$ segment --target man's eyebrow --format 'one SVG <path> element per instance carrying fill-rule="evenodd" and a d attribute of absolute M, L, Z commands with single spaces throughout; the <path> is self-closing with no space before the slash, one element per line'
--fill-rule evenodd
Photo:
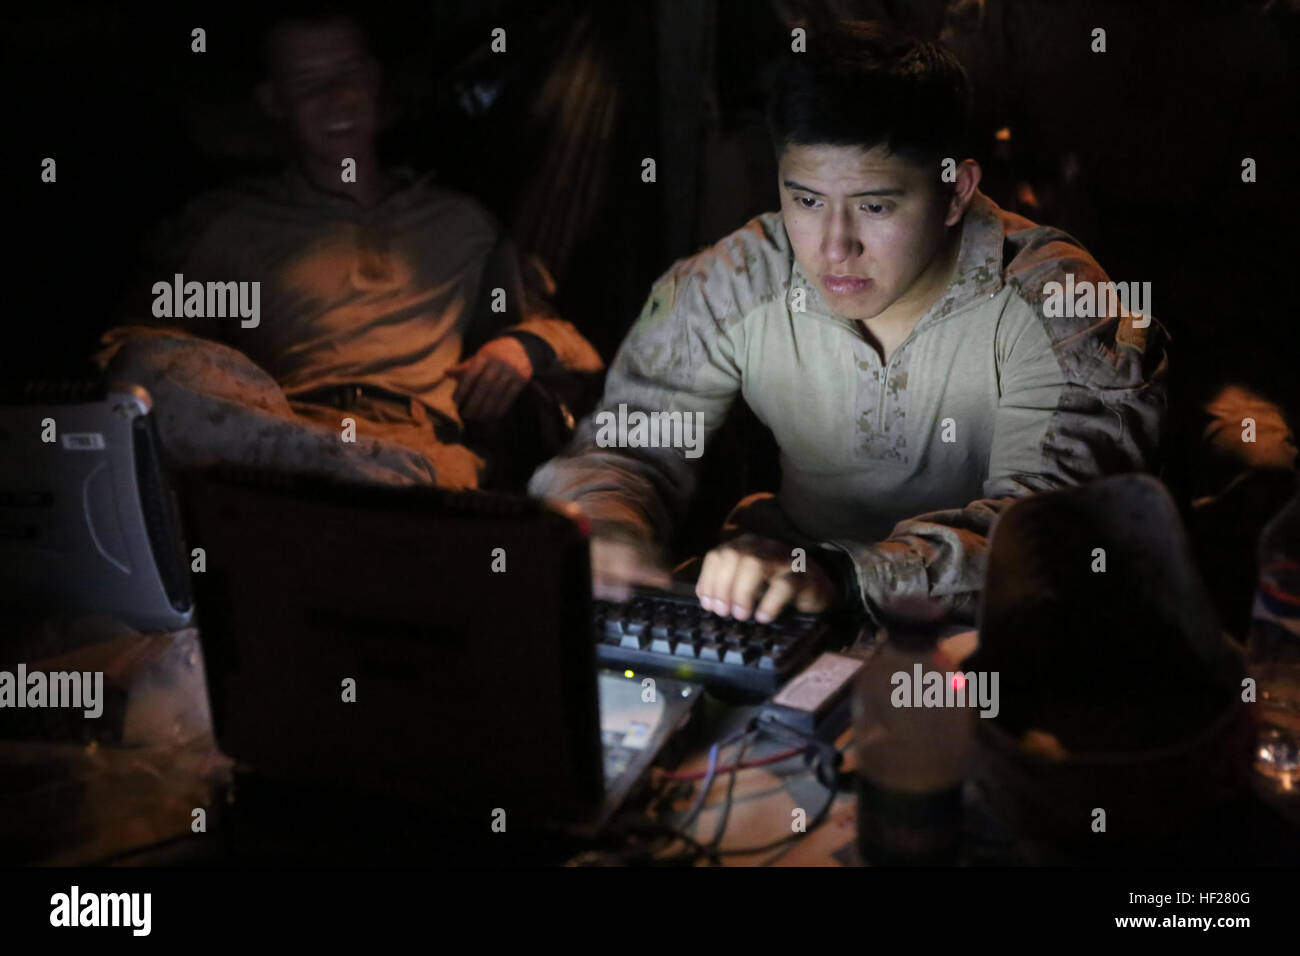
<path fill-rule="evenodd" d="M 334 73 L 344 69 L 349 69 L 365 63 L 365 56 L 354 56 L 343 60 L 305 65 L 291 69 L 285 73 L 286 78 L 291 79 L 306 77 L 312 77 Z"/>
<path fill-rule="evenodd" d="M 881 196 L 896 197 L 906 195 L 906 190 L 900 187 L 883 187 L 878 189 L 868 190 L 850 194 L 850 198 L 866 196 Z M 786 187 L 794 190 L 803 191 L 818 196 L 823 196 L 824 194 L 791 180 L 787 179 L 782 182 Z"/>

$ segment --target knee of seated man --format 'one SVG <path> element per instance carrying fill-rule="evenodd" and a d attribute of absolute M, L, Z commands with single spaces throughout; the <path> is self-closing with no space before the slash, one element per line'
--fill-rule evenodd
<path fill-rule="evenodd" d="M 283 415 L 292 414 L 289 401 L 271 376 L 242 352 L 220 343 L 181 332 L 149 329 L 132 334 L 124 340 L 105 368 L 104 378 L 141 385 L 156 399 L 165 401 L 170 392 L 186 392 L 233 401 L 251 407 Z"/>

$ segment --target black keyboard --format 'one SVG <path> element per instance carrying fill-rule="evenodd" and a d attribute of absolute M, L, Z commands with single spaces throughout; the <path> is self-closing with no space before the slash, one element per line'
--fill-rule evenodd
<path fill-rule="evenodd" d="M 831 642 L 833 629 L 821 616 L 786 613 L 767 624 L 723 618 L 703 609 L 694 596 L 641 592 L 624 604 L 593 600 L 594 628 L 598 659 L 603 666 L 700 683 L 713 690 L 724 689 L 756 697 L 769 697 Z"/>

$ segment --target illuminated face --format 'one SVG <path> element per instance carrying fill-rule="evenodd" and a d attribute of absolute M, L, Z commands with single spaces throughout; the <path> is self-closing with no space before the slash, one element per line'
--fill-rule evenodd
<path fill-rule="evenodd" d="M 345 22 L 335 23 L 290 25 L 274 38 L 271 85 L 271 110 L 288 124 L 303 157 L 319 165 L 336 168 L 344 158 L 368 154 L 373 148 L 377 124 L 377 68 L 354 29 Z"/>
<path fill-rule="evenodd" d="M 850 319 L 874 318 L 927 283 L 943 247 L 951 213 L 950 192 L 940 189 L 939 168 L 923 169 L 878 147 L 865 151 L 857 147 L 788 145 L 779 159 L 779 177 L 784 223 L 798 263 L 836 313 Z"/>

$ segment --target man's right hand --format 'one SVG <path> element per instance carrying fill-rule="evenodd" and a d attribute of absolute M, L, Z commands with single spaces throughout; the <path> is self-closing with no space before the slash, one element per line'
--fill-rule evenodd
<path fill-rule="evenodd" d="M 637 586 L 666 589 L 671 585 L 671 573 L 659 563 L 649 547 L 626 539 L 593 535 L 590 542 L 593 595 L 599 599 L 619 602 L 626 601 L 631 595 L 632 588 Z"/>

